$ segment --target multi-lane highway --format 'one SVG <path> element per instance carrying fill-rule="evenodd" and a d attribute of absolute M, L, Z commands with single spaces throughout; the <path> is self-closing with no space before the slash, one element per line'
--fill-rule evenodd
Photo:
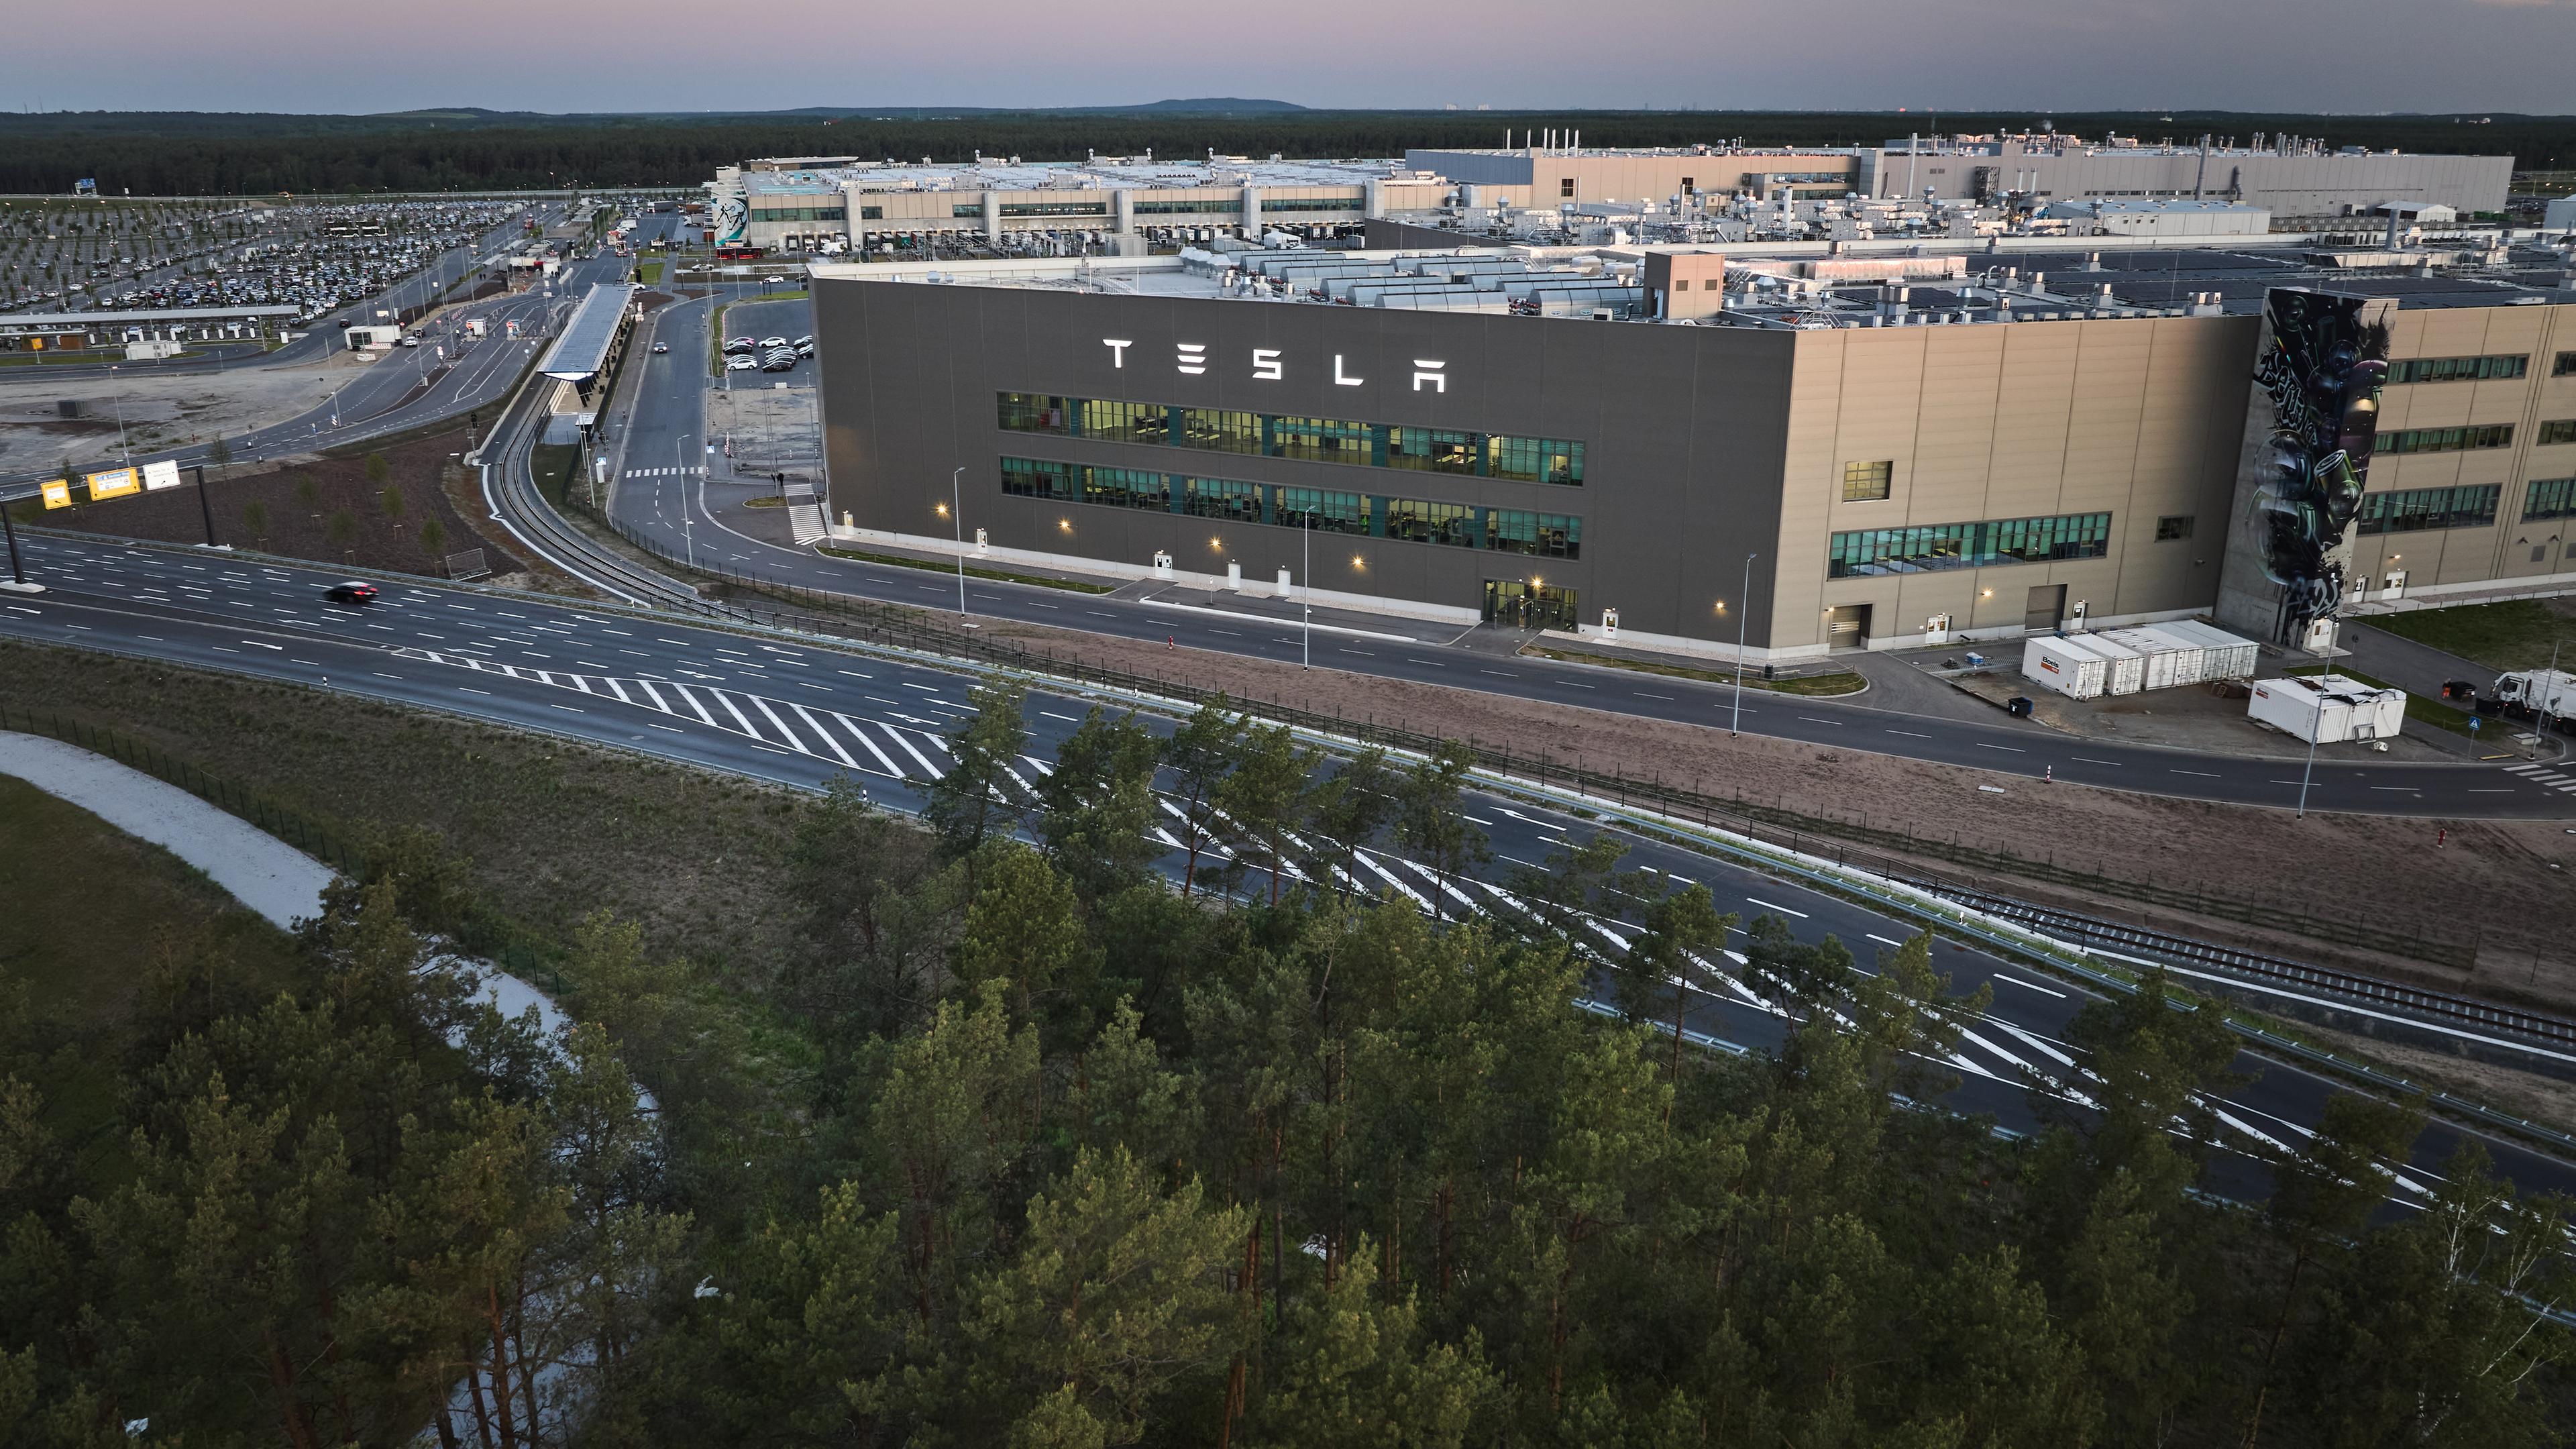
<path fill-rule="evenodd" d="M 2515 761 L 2360 763 L 2329 753 L 2304 783 L 2299 763 L 2082 739 L 2004 715 L 1980 724 L 1748 689 L 1739 714 L 1745 732 L 2071 784 L 2286 809 L 2304 802 L 2310 810 L 2452 818 L 2576 818 L 2576 773 L 2534 770 Z M 1250 600 L 1211 610 L 1152 599 L 1141 584 L 1102 597 L 978 580 L 969 588 L 969 609 L 998 618 L 1291 663 L 1305 659 L 1342 671 L 1665 720 L 1731 728 L 1739 717 L 1732 685 L 1567 663 L 1476 647 L 1471 631 L 1385 616 L 1322 615 L 1330 624 L 1306 637 L 1288 610 Z M 654 336 L 671 348 L 628 373 L 625 431 L 611 441 L 620 468 L 608 503 L 614 519 L 669 553 L 812 590 L 933 608 L 954 607 L 955 584 L 936 575 L 767 543 L 732 528 L 708 495 L 727 475 L 727 460 L 706 438 L 705 391 L 716 383 L 707 369 L 709 304 L 703 300 L 666 307 L 653 316 Z M 975 489 L 991 485 L 969 478 L 964 526 L 972 528 Z"/>
<path fill-rule="evenodd" d="M 32 537 L 23 542 L 42 595 L 0 596 L 0 635 L 212 668 L 552 733 L 801 788 L 847 773 L 893 808 L 913 809 L 950 763 L 943 736 L 971 708 L 968 677 L 898 655 L 824 648 L 793 636 L 721 630 L 642 613 L 489 592 L 392 583 L 374 606 L 342 607 L 323 596 L 334 575 L 221 553 Z M 2023 1132 L 2081 1090 L 2082 1077 L 2065 1039 L 2070 1018 L 2091 999 L 2081 986 L 1945 941 L 1936 960 L 1961 992 L 1989 986 L 1994 999 L 1949 1064 L 1961 1079 L 1950 1104 Z M 1482 878 L 1447 882 L 1391 849 L 1362 849 L 1354 884 L 1428 909 L 1445 892 L 1444 913 L 1519 911 L 1505 883 L 1513 867 L 1547 868 L 1549 853 L 1582 842 L 1596 826 L 1517 798 L 1471 792 L 1462 812 L 1491 838 L 1495 859 Z M 1723 910 L 1782 918 L 1801 937 L 1838 936 L 1865 962 L 1913 934 L 1913 925 L 1861 905 L 1647 837 L 1631 836 L 1628 863 L 1711 888 Z M 2310 1071 L 2247 1055 L 2236 1064 L 2249 1078 L 2218 1103 L 2230 1142 L 2218 1178 L 2228 1190 L 2261 1191 L 2260 1151 L 2299 1148 L 2335 1087 Z M 1723 1044 L 1760 1049 L 1779 1040 L 1784 1016 L 1751 984 L 1713 960 L 1715 994 L 1696 998 L 1692 1028 Z M 1033 695 L 1020 777 L 1034 781 L 1094 701 L 1071 692 Z M 2510 1140 L 2483 1140 L 2502 1168 L 2530 1188 L 2576 1188 L 2576 1169 Z M 2437 1125 L 2394 1201 L 2414 1204 L 2463 1133 Z M 1578 923 L 1613 954 L 1635 930 L 1625 918 L 1603 917 Z"/>

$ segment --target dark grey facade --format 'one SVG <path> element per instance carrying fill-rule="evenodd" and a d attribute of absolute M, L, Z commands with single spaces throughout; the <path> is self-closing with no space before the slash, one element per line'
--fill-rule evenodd
<path fill-rule="evenodd" d="M 1794 334 L 1737 329 L 1609 326 L 1587 321 L 818 277 L 814 287 L 830 509 L 868 531 L 947 537 L 952 470 L 962 468 L 962 528 L 1003 547 L 1145 566 L 1166 551 L 1180 571 L 1221 575 L 1237 563 L 1246 582 L 1267 586 L 1283 566 L 1319 590 L 1476 610 L 1486 606 L 1489 582 L 1572 591 L 1569 613 L 1591 625 L 1615 607 L 1622 629 L 1734 643 L 1737 616 L 1711 612 L 1709 596 L 1735 597 L 1745 555 L 1772 556 L 1780 529 Z M 1540 482 L 1003 428 L 998 397 L 1007 392 L 1582 443 L 1581 484 Z M 1005 457 L 1193 478 L 1361 495 L 1372 501 L 1366 531 L 1313 530 L 1311 582 L 1301 561 L 1306 529 L 1131 505 L 1005 494 Z M 1572 558 L 1386 537 L 1390 504 L 1402 500 L 1579 520 Z M 1757 649 L 1770 637 L 1768 563 L 1743 630 Z"/>

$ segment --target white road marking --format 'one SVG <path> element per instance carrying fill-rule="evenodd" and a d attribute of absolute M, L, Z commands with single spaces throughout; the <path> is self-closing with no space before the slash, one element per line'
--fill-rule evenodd
<path fill-rule="evenodd" d="M 1747 896 L 1746 900 L 1751 904 L 1761 906 L 1771 910 L 1779 911 L 1791 916 L 1802 918 L 1808 918 L 1809 913 L 1799 911 L 1756 898 Z"/>

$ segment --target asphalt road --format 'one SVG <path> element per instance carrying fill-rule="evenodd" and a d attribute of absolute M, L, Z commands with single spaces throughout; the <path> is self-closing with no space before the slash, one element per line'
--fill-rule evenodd
<path fill-rule="evenodd" d="M 207 667 L 566 736 L 792 786 L 811 787 L 846 772 L 891 808 L 916 809 L 928 784 L 948 767 L 943 734 L 971 710 L 968 677 L 888 658 L 542 600 L 398 583 L 364 609 L 331 604 L 322 594 L 336 576 L 197 550 L 141 548 L 30 536 L 21 542 L 43 595 L 0 595 L 0 635 Z M 1949 1064 L 1960 1079 L 1947 1104 L 2019 1133 L 2036 1130 L 2081 1090 L 2066 1027 L 2091 996 L 2081 987 L 1944 940 L 1935 961 L 1960 993 L 1988 985 L 1994 1000 Z M 1653 840 L 1630 836 L 1627 863 L 1710 888 L 1721 910 L 1779 917 L 1804 939 L 1835 935 L 1866 964 L 1909 936 L 1909 926 L 1868 908 Z M 2266 1189 L 2259 1147 L 2299 1148 L 2335 1087 L 2310 1072 L 2244 1054 L 2235 1065 L 2248 1079 L 2218 1103 L 2229 1140 L 2215 1167 L 2220 1190 L 2252 1196 Z M 1582 842 L 1596 827 L 1563 813 L 1476 792 L 1461 810 L 1490 837 L 1494 859 L 1478 879 L 1451 881 L 1444 913 L 1517 910 L 1505 885 L 1515 867 L 1547 868 L 1549 852 Z M 1715 960 L 1720 995 L 1694 995 L 1691 1028 L 1719 1045 L 1760 1050 L 1781 1040 L 1783 1014 Z M 1091 704 L 1085 697 L 1040 693 L 1029 700 L 1021 779 L 1034 781 Z M 1357 886 L 1429 907 L 1445 888 L 1434 874 L 1393 852 L 1362 852 Z M 2507 1140 L 2479 1137 L 2500 1168 L 2529 1189 L 2576 1189 L 2576 1168 Z M 2414 1207 L 2464 1132 L 2436 1125 L 2390 1201 Z M 1613 950 L 1636 929 L 1626 919 L 1585 922 Z"/>
<path fill-rule="evenodd" d="M 1153 599 L 1142 584 L 1102 597 L 977 579 L 967 602 L 975 614 L 1283 662 L 1302 660 L 1348 672 L 1709 726 L 1730 727 L 1739 718 L 1733 685 L 1546 660 L 1476 647 L 1492 634 L 1395 618 L 1319 610 L 1311 639 L 1300 630 L 1293 607 L 1263 600 L 1228 601 L 1221 611 Z M 706 482 L 731 476 L 721 445 L 709 449 L 703 393 L 718 383 L 706 370 L 709 303 L 699 299 L 654 313 L 654 337 L 671 348 L 629 373 L 619 405 L 629 418 L 609 440 L 618 464 L 610 514 L 673 553 L 810 589 L 936 609 L 953 605 L 956 584 L 933 573 L 841 559 L 767 543 L 732 530 L 707 503 Z M 1747 689 L 1739 715 L 1744 732 L 1992 772 L 1998 776 L 2285 809 L 2300 805 L 2303 765 L 2071 737 L 2026 721 L 1960 722 Z M 2327 747 L 2304 787 L 2309 810 L 2445 818 L 2576 819 L 2576 772 L 2533 770 L 2508 757 L 2485 763 L 2361 762 L 2350 748 Z M 964 523 L 971 529 L 981 480 L 968 479 Z"/>

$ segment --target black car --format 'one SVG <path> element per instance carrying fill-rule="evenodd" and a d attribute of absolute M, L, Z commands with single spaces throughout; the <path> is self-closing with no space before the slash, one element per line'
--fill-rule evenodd
<path fill-rule="evenodd" d="M 375 600 L 379 591 L 373 584 L 357 581 L 349 581 L 333 585 L 326 592 L 326 597 L 332 601 L 353 604 L 366 604 Z"/>

